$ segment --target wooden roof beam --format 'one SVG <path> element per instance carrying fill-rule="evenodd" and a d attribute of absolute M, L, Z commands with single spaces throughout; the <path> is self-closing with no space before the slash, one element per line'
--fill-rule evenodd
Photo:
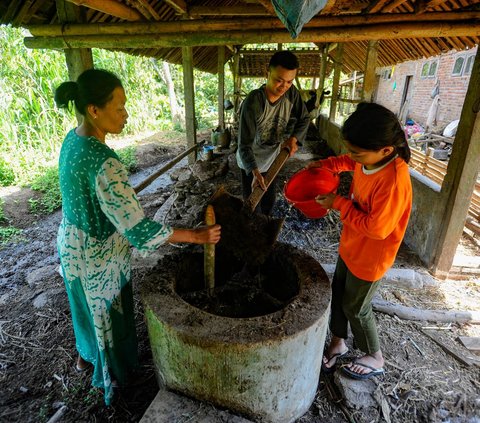
<path fill-rule="evenodd" d="M 137 11 L 117 1 L 113 0 L 66 0 L 69 2 L 74 4 L 78 6 L 82 6 L 116 17 L 129 21 L 139 21 L 143 19 L 143 16 Z"/>
<path fill-rule="evenodd" d="M 363 11 L 364 14 L 376 13 L 380 11 L 382 8 L 389 0 L 375 0 L 371 2 Z"/>
<path fill-rule="evenodd" d="M 221 6 L 194 6 L 190 7 L 188 12 L 190 16 L 268 16 L 269 12 L 261 5 L 255 5 L 250 4 L 250 5 Z"/>
<path fill-rule="evenodd" d="M 30 48 L 88 48 L 92 47 L 103 48 L 143 48 L 147 45 L 152 48 L 191 46 L 209 46 L 231 44 L 275 43 L 288 43 L 292 41 L 289 33 L 284 30 L 263 31 L 255 30 L 238 30 L 234 31 L 209 31 L 190 33 L 174 32 L 176 33 L 128 34 L 76 35 L 66 35 L 54 37 L 25 37 L 25 45 Z M 480 36 L 480 26 L 467 22 L 451 22 L 447 23 L 431 22 L 410 22 L 404 23 L 348 27 L 338 27 L 319 29 L 308 28 L 303 30 L 295 41 L 300 42 L 348 42 L 364 40 L 415 38 Z"/>
<path fill-rule="evenodd" d="M 164 2 L 174 9 L 177 14 L 181 14 L 181 15 L 189 13 L 188 12 L 188 7 L 185 1 L 183 0 L 164 0 Z"/>
<path fill-rule="evenodd" d="M 269 18 L 252 18 L 196 20 L 185 20 L 166 22 L 113 23 L 103 24 L 70 24 L 65 26 L 59 25 L 31 25 L 27 27 L 34 36 L 78 35 L 123 34 L 130 34 L 134 35 L 182 32 L 181 33 L 211 31 L 259 30 L 265 28 L 271 30 L 285 30 L 284 26 L 281 20 Z M 387 14 L 348 16 L 342 16 L 323 18 L 314 18 L 304 26 L 303 31 L 314 28 L 343 27 L 347 28 L 359 25 L 372 25 L 389 23 L 396 24 L 406 23 L 416 24 L 434 22 L 438 22 L 438 25 L 446 24 L 450 21 L 456 22 L 471 21 L 472 26 L 475 26 L 474 20 L 480 20 L 480 10 L 471 12 L 435 12 L 423 14 L 419 17 L 412 14 Z M 417 20 L 412 23 L 412 17 Z"/>

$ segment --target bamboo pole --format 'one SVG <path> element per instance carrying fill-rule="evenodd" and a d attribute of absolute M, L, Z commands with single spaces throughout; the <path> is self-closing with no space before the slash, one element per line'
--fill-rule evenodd
<path fill-rule="evenodd" d="M 224 99 L 225 73 L 224 67 L 225 59 L 225 48 L 223 45 L 218 47 L 218 125 L 222 131 L 225 129 L 225 122 L 224 103 L 225 97 Z"/>
<path fill-rule="evenodd" d="M 152 48 L 190 47 L 195 46 L 212 46 L 230 44 L 272 43 L 287 43 L 292 42 L 290 35 L 286 30 L 258 30 L 254 31 L 217 31 L 190 33 L 183 33 L 179 32 L 162 34 L 80 35 L 45 37 L 25 37 L 24 42 L 27 48 L 35 48 L 62 49 L 71 48 L 143 48 L 147 45 Z M 338 27 L 323 29 L 304 29 L 297 38 L 295 42 L 336 42 L 340 43 L 367 40 L 400 39 L 404 38 L 413 39 L 419 38 L 442 37 L 475 36 L 480 35 L 480 25 L 462 22 L 446 23 L 431 23 L 422 22 L 418 23 L 387 24 L 358 27 Z"/>
<path fill-rule="evenodd" d="M 284 25 L 279 19 L 267 18 L 241 18 L 237 19 L 188 20 L 159 22 L 145 22 L 82 24 L 74 24 L 60 25 L 56 24 L 46 25 L 31 25 L 27 27 L 33 36 L 56 36 L 113 34 L 117 35 L 126 34 L 153 34 L 179 32 L 194 32 L 222 30 L 226 31 L 233 30 L 284 29 Z M 480 11 L 470 12 L 442 12 L 428 13 L 418 16 L 412 17 L 412 14 L 387 14 L 356 16 L 334 16 L 314 18 L 304 26 L 304 30 L 310 28 L 319 28 L 352 26 L 361 25 L 372 25 L 386 23 L 417 23 L 421 26 L 425 23 L 434 21 L 438 23 L 470 21 L 480 20 Z"/>
<path fill-rule="evenodd" d="M 170 161 L 164 166 L 146 178 L 133 188 L 136 193 L 140 192 L 153 182 L 156 179 L 171 168 L 186 156 L 194 151 L 204 144 L 204 141 L 196 144 L 174 158 Z"/>
<path fill-rule="evenodd" d="M 208 295 L 211 296 L 213 293 L 215 286 L 215 244 L 204 244 L 204 277 L 206 290 Z M 209 204 L 206 209 L 205 216 L 205 224 L 209 226 L 214 225 L 216 222 L 214 209 L 213 205 Z"/>
<path fill-rule="evenodd" d="M 341 69 L 343 59 L 344 43 L 337 45 L 337 51 L 335 52 L 334 67 L 334 72 L 332 84 L 331 102 L 330 104 L 329 119 L 331 122 L 335 122 L 335 119 L 337 110 L 337 106 L 339 98 L 339 85 Z"/>

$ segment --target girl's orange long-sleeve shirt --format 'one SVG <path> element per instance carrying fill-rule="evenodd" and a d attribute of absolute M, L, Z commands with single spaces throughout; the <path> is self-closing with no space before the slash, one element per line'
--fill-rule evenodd
<path fill-rule="evenodd" d="M 332 207 L 340 211 L 340 216 L 343 226 L 340 242 L 339 253 L 349 269 L 356 277 L 369 281 L 378 281 L 392 265 L 404 236 L 407 227 L 412 205 L 412 186 L 408 166 L 403 159 L 397 157 L 384 167 L 372 172 L 364 169 L 362 165 L 354 161 L 347 155 L 332 157 L 322 161 L 323 166 L 335 172 L 354 171 L 352 184 L 348 198 L 337 196 Z"/>

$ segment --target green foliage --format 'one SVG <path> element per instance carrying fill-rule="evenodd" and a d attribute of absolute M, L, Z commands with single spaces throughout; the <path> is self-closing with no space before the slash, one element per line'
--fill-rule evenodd
<path fill-rule="evenodd" d="M 4 202 L 0 197 L 0 222 L 4 222 L 5 220 L 5 216 L 3 206 Z"/>
<path fill-rule="evenodd" d="M 15 180 L 15 176 L 13 171 L 11 167 L 7 164 L 3 158 L 0 158 L 0 186 L 7 186 L 12 185 Z"/>
<path fill-rule="evenodd" d="M 54 166 L 47 168 L 32 182 L 31 187 L 33 189 L 43 193 L 42 197 L 38 200 L 32 199 L 29 200 L 30 204 L 30 210 L 34 213 L 50 213 L 58 209 L 61 205 L 61 197 L 59 185 L 58 170 L 58 166 Z"/>
<path fill-rule="evenodd" d="M 0 227 L 0 245 L 2 245 L 6 244 L 10 242 L 16 242 L 21 240 L 21 238 L 22 230 L 11 226 L 6 226 L 8 227 Z"/>
<path fill-rule="evenodd" d="M 137 168 L 137 162 L 135 152 L 136 151 L 135 147 L 131 146 L 130 146 L 117 151 L 116 152 L 121 162 L 126 168 L 129 173 L 130 173 L 134 172 Z"/>

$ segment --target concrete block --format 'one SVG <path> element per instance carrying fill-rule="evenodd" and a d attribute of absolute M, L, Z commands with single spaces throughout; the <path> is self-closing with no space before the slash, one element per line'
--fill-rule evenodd
<path fill-rule="evenodd" d="M 184 421 L 191 421 L 197 423 L 254 423 L 242 417 L 232 414 L 227 411 L 220 410 L 207 403 L 200 402 L 166 390 L 160 388 L 160 390 L 141 419 L 139 423 L 168 423 Z"/>

